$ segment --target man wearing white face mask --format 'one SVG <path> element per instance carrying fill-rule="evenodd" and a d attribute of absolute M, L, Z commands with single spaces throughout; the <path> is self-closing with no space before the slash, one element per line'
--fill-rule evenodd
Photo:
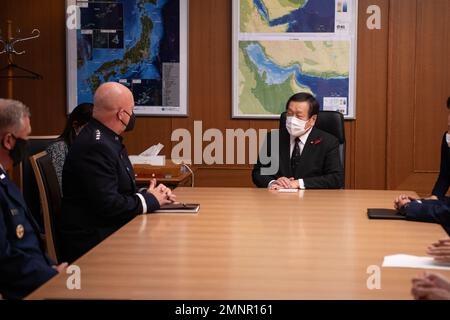
<path fill-rule="evenodd" d="M 339 142 L 335 136 L 314 127 L 320 107 L 317 101 L 310 93 L 298 93 L 290 97 L 286 105 L 286 124 L 280 119 L 279 152 L 279 167 L 276 175 L 263 175 L 260 169 L 270 165 L 262 165 L 259 159 L 252 172 L 253 183 L 258 187 L 276 190 L 284 188 L 293 189 L 331 189 L 342 188 L 344 184 L 343 171 L 339 156 Z M 269 135 L 267 141 L 267 153 L 269 157 L 274 157 L 270 154 L 271 146 L 271 140 Z"/>

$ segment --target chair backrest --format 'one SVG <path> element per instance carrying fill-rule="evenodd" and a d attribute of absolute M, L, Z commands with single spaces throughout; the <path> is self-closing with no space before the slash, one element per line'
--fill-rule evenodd
<path fill-rule="evenodd" d="M 36 180 L 39 192 L 40 204 L 41 204 L 43 220 L 44 224 L 45 238 L 48 255 L 56 262 L 58 261 L 58 248 L 56 238 L 55 221 L 61 210 L 62 199 L 59 184 L 51 158 L 46 151 L 44 151 L 30 157 L 31 164 Z"/>
<path fill-rule="evenodd" d="M 345 133 L 344 118 L 341 112 L 333 111 L 320 111 L 318 115 L 317 120 L 315 125 L 316 127 L 333 135 L 338 139 L 339 143 L 339 151 L 341 163 L 345 173 L 345 164 L 346 144 Z"/>
<path fill-rule="evenodd" d="M 319 112 L 315 126 L 317 128 L 333 135 L 338 139 L 339 143 L 339 153 L 342 166 L 345 174 L 345 163 L 346 143 L 345 134 L 344 119 L 343 115 L 339 112 L 335 111 L 319 111 Z M 283 112 L 280 117 L 280 130 L 285 130 L 286 122 L 286 112 Z"/>
<path fill-rule="evenodd" d="M 19 166 L 19 186 L 23 194 L 26 203 L 31 213 L 41 228 L 43 228 L 43 221 L 39 199 L 39 193 L 38 188 L 31 164 L 29 159 L 25 159 Z M 50 144 L 56 140 L 58 136 L 30 136 L 28 142 L 27 154 L 31 156 L 45 150 Z"/>

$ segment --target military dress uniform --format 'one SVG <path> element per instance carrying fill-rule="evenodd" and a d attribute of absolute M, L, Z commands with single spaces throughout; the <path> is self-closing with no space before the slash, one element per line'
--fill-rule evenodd
<path fill-rule="evenodd" d="M 125 147 L 120 136 L 97 120 L 93 118 L 83 129 L 71 147 L 64 165 L 62 178 L 63 190 L 62 212 L 58 222 L 59 240 L 64 261 L 72 262 L 117 230 L 137 215 L 159 209 L 159 203 L 156 198 L 145 190 L 138 192 L 136 185 L 134 172 Z"/>
<path fill-rule="evenodd" d="M 39 228 L 31 215 L 19 190 L 8 178 L 3 169 L 0 169 L 0 292 L 4 299 L 19 299 L 24 297 L 58 273 L 52 268 L 53 262 L 44 252 L 43 245 L 39 237 Z"/>

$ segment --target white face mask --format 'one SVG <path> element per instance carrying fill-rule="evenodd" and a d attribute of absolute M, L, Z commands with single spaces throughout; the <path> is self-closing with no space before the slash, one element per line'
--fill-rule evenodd
<path fill-rule="evenodd" d="M 290 135 L 294 136 L 295 137 L 300 137 L 304 135 L 310 128 L 306 129 L 305 128 L 307 121 L 299 119 L 299 118 L 292 116 L 288 116 L 286 119 L 286 128 Z"/>

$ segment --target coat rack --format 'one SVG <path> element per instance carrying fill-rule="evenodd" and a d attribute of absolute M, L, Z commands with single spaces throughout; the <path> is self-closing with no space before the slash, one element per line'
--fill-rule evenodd
<path fill-rule="evenodd" d="M 12 21 L 8 20 L 7 23 L 7 40 L 3 39 L 0 34 L 0 55 L 7 54 L 7 58 L 8 64 L 4 67 L 0 69 L 0 78 L 6 79 L 8 80 L 7 91 L 8 98 L 13 98 L 13 79 L 30 79 L 39 80 L 44 78 L 41 75 L 35 72 L 22 67 L 14 63 L 14 59 L 13 59 L 15 55 L 21 55 L 25 54 L 25 50 L 19 51 L 14 46 L 22 42 L 38 38 L 40 37 L 40 31 L 34 28 L 29 37 L 21 38 L 14 38 L 12 30 Z M 17 75 L 15 71 L 20 71 L 21 73 Z M 1 74 L 6 72 L 6 75 Z"/>

